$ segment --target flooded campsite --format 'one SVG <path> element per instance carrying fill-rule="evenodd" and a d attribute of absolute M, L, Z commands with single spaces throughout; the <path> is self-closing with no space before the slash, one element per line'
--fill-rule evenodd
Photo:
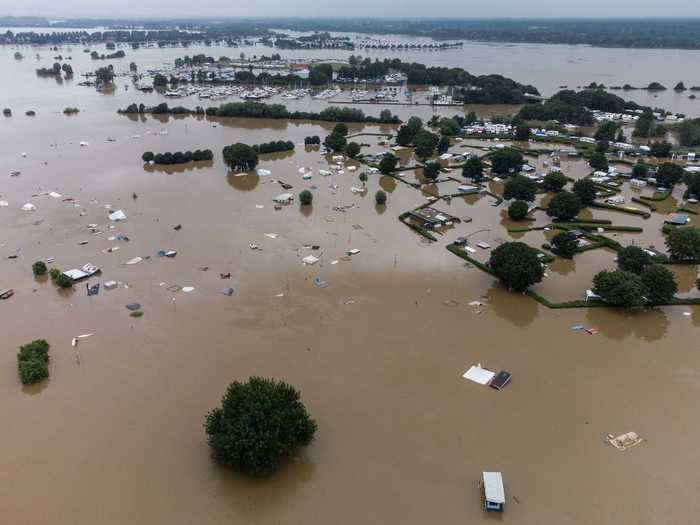
<path fill-rule="evenodd" d="M 103 91 L 79 85 L 79 74 L 97 68 L 79 46 L 59 51 L 73 56 L 74 79 L 37 78 L 35 68 L 53 63 L 49 47 L 23 47 L 24 60 L 14 60 L 15 47 L 0 46 L 0 65 L 7 74 L 0 92 L 12 115 L 0 119 L 0 288 L 14 291 L 0 306 L 5 335 L 0 356 L 0 517 L 16 525 L 294 523 L 469 523 L 647 525 L 692 522 L 700 511 L 696 498 L 699 436 L 700 352 L 694 345 L 700 318 L 697 264 L 665 263 L 679 284 L 673 305 L 624 309 L 600 303 L 581 305 L 597 272 L 616 269 L 617 247 L 638 246 L 666 258 L 669 219 L 681 214 L 686 225 L 700 227 L 700 206 L 681 183 L 668 189 L 632 183 L 633 157 L 610 157 L 611 170 L 599 175 L 597 203 L 583 208 L 574 220 L 579 250 L 573 258 L 560 257 L 549 248 L 560 224 L 546 213 L 555 193 L 537 190 L 525 220 L 512 220 L 503 196 L 506 177 L 493 172 L 474 186 L 461 175 L 465 159 L 516 148 L 532 174 L 563 173 L 567 185 L 596 176 L 581 148 L 547 134 L 524 141 L 459 133 L 439 158 L 440 174 L 431 179 L 413 148 L 395 145 L 399 122 L 347 122 L 347 138 L 363 148 L 356 158 L 305 143 L 305 138 L 332 134 L 337 122 L 191 114 L 117 113 L 131 104 L 207 107 L 237 100 L 203 101 L 196 95 L 170 100 L 160 91 L 137 92 L 127 75 L 115 77 L 116 88 Z M 244 381 L 253 376 L 277 378 L 295 386 L 318 427 L 315 438 L 270 478 L 250 479 L 213 462 L 202 424 L 232 381 Z M 517 240 L 541 252 L 545 275 L 525 294 L 510 291 L 484 268 L 495 248 Z M 367 104 L 355 106 L 374 118 L 387 108 L 402 122 L 474 113 L 482 122 L 517 113 L 522 105 Z M 51 343 L 50 379 L 23 387 L 17 375 L 17 348 L 40 337 Z M 259 154 L 254 169 L 231 170 L 221 154 L 226 145 L 291 141 L 293 150 Z M 503 516 L 484 512 L 478 483 L 482 472 L 503 472 L 507 511 Z M 133 60 L 142 71 L 198 49 L 127 49 L 128 57 L 114 63 L 120 73 Z M 62 289 L 47 275 L 31 274 L 36 260 L 63 271 L 94 265 L 100 271 Z M 214 159 L 167 165 L 143 162 L 142 154 L 191 151 L 210 149 Z M 265 103 L 283 103 L 292 111 L 318 112 L 347 98 L 345 91 L 335 99 L 282 100 L 282 90 Z M 491 388 L 462 376 L 473 366 L 513 376 L 504 389 Z M 642 439 L 627 451 L 610 438 L 632 432 Z M 376 167 L 387 151 L 397 156 L 396 168 L 384 173 Z M 286 52 L 285 56 L 324 55 L 318 50 Z M 299 201 L 305 189 L 314 195 L 311 205 Z"/>

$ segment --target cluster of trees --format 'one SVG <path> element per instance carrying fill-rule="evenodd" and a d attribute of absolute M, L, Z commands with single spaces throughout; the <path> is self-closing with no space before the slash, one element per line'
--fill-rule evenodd
<path fill-rule="evenodd" d="M 666 244 L 672 259 L 677 261 L 686 262 L 696 262 L 700 261 L 700 229 L 690 226 L 686 226 L 672 229 L 666 236 Z"/>
<path fill-rule="evenodd" d="M 700 119 L 688 119 L 683 122 L 677 127 L 679 143 L 683 146 L 690 147 L 700 146 Z"/>
<path fill-rule="evenodd" d="M 394 171 L 398 163 L 398 158 L 394 155 L 390 153 L 386 153 L 382 158 L 379 164 L 379 169 L 381 173 L 387 175 Z"/>
<path fill-rule="evenodd" d="M 271 474 L 303 446 L 309 445 L 318 427 L 300 400 L 300 393 L 287 383 L 253 376 L 245 383 L 235 382 L 230 385 L 223 397 L 221 405 L 207 414 L 205 422 L 205 431 L 213 458 L 219 463 L 247 475 L 262 476 Z"/>
<path fill-rule="evenodd" d="M 591 110 L 619 113 L 629 110 L 647 109 L 631 101 L 626 101 L 618 96 L 599 89 L 593 89 L 576 92 L 572 90 L 561 90 L 542 104 L 524 106 L 518 114 L 519 119 L 526 120 L 551 121 L 552 120 L 584 126 L 590 126 L 594 123 Z"/>
<path fill-rule="evenodd" d="M 243 143 L 236 143 L 223 148 L 223 157 L 226 164 L 230 166 L 231 169 L 245 171 L 254 169 L 258 163 L 258 156 L 253 147 Z"/>
<path fill-rule="evenodd" d="M 51 268 L 49 271 L 50 278 L 55 285 L 62 289 L 72 288 L 74 283 L 73 279 L 56 268 Z"/>
<path fill-rule="evenodd" d="M 176 152 L 172 153 L 170 152 L 154 154 L 152 151 L 144 152 L 142 156 L 142 160 L 147 163 L 152 162 L 156 164 L 168 165 L 177 164 L 182 164 L 194 161 L 209 161 L 213 159 L 213 153 L 210 149 L 200 150 L 198 149 L 194 151 Z"/>
<path fill-rule="evenodd" d="M 252 146 L 254 151 L 259 154 L 265 154 L 278 152 L 293 151 L 295 146 L 292 141 L 272 141 L 272 142 L 257 144 Z"/>
<path fill-rule="evenodd" d="M 99 68 L 95 71 L 95 76 L 97 81 L 106 84 L 112 84 L 114 77 L 113 65 L 108 66 Z"/>
<path fill-rule="evenodd" d="M 192 56 L 186 55 L 182 58 L 175 58 L 174 64 L 176 68 L 199 66 L 207 64 L 212 64 L 217 62 L 213 57 L 202 54 L 198 54 Z"/>
<path fill-rule="evenodd" d="M 576 193 L 565 191 L 559 191 L 550 201 L 546 213 L 551 217 L 564 221 L 572 221 L 579 213 L 584 205 Z"/>
<path fill-rule="evenodd" d="M 655 118 L 651 110 L 647 108 L 639 117 L 635 123 L 635 126 L 633 132 L 633 136 L 638 137 L 643 137 L 647 138 L 654 137 L 661 137 L 665 136 L 667 129 L 661 124 L 657 123 Z"/>
<path fill-rule="evenodd" d="M 618 251 L 618 269 L 613 271 L 604 270 L 595 275 L 593 282 L 593 291 L 601 297 L 608 304 L 627 307 L 640 306 L 647 304 L 664 304 L 669 302 L 679 290 L 672 272 L 660 264 L 655 264 L 653 258 L 641 248 L 634 246 L 628 246 Z"/>
<path fill-rule="evenodd" d="M 67 63 L 61 65 L 59 62 L 55 62 L 51 68 L 40 68 L 35 71 L 38 76 L 60 76 L 62 71 L 66 77 L 73 77 L 73 70 L 71 65 Z"/>
<path fill-rule="evenodd" d="M 143 113 L 160 114 L 205 114 L 209 116 L 281 119 L 292 120 L 316 120 L 328 122 L 378 123 L 397 124 L 401 122 L 398 117 L 393 115 L 390 110 L 383 110 L 378 117 L 365 115 L 363 111 L 354 108 L 330 106 L 318 113 L 312 112 L 290 111 L 282 104 L 266 104 L 257 102 L 248 101 L 222 104 L 218 107 L 210 107 L 205 109 L 198 107 L 194 110 L 181 107 L 170 108 L 166 102 L 153 107 L 148 107 L 134 103 L 119 112 L 125 114 Z"/>
<path fill-rule="evenodd" d="M 580 44 L 614 48 L 669 48 L 700 49 L 696 34 L 700 31 L 700 22 L 692 18 L 659 20 L 638 18 L 616 19 L 503 19 L 496 20 L 490 19 L 396 19 L 376 17 L 351 19 L 340 18 L 332 19 L 298 19 L 291 23 L 279 23 L 275 27 L 304 31 L 324 30 L 329 31 L 356 32 L 384 35 L 404 34 L 419 37 L 431 37 L 438 40 L 451 40 L 458 39 L 489 42 L 533 43 L 550 44 Z"/>
<path fill-rule="evenodd" d="M 22 345 L 17 355 L 17 361 L 19 377 L 23 385 L 30 385 L 41 381 L 49 377 L 49 350 L 50 346 L 46 340 L 40 339 L 24 345 Z"/>
<path fill-rule="evenodd" d="M 115 52 L 110 54 L 100 54 L 96 51 L 92 51 L 90 54 L 91 59 L 95 60 L 99 60 L 112 59 L 122 58 L 126 56 L 125 52 L 123 50 L 119 50 Z"/>
<path fill-rule="evenodd" d="M 316 136 L 309 136 L 305 137 L 304 142 L 305 145 L 320 145 L 321 141 L 320 137 L 315 135 Z"/>
<path fill-rule="evenodd" d="M 363 59 L 358 56 L 350 56 L 349 66 L 344 66 L 339 69 L 338 78 L 352 81 L 356 79 L 364 81 L 376 81 L 380 80 L 389 73 L 401 73 L 407 76 L 407 84 L 418 85 L 453 86 L 460 88 L 452 92 L 466 104 L 504 104 L 508 103 L 519 104 L 533 101 L 526 94 L 538 96 L 539 92 L 534 86 L 521 84 L 500 75 L 491 75 L 475 76 L 461 68 L 451 68 L 436 66 L 427 66 L 423 64 L 403 62 L 399 59 L 372 60 L 368 58 Z M 322 74 L 328 78 L 328 71 L 318 70 Z M 317 68 L 312 68 L 311 72 L 312 76 Z"/>

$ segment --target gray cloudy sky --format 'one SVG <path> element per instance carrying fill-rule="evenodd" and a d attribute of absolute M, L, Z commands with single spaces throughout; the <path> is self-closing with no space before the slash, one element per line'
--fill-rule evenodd
<path fill-rule="evenodd" d="M 427 2 L 423 0 L 269 0 L 242 1 L 230 0 L 144 0 L 138 1 L 114 0 L 24 0 L 16 2 L 9 0 L 0 0 L 0 15 L 28 15 L 58 17 L 62 16 L 79 17 L 141 16 L 158 17 L 203 16 L 365 16 L 406 17 L 414 16 L 475 18 L 480 17 L 537 17 L 596 16 L 656 16 L 673 14 L 681 17 L 700 16 L 700 0 L 666 0 L 662 2 L 651 0 L 587 0 L 583 2 L 563 2 L 559 0 L 491 0 L 487 2 L 480 0 L 444 0 L 437 2 Z"/>

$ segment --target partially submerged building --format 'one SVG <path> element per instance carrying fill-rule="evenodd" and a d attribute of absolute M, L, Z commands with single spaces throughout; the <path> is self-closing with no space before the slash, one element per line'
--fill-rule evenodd
<path fill-rule="evenodd" d="M 446 226 L 450 226 L 457 223 L 461 223 L 461 219 L 431 207 L 425 207 L 409 212 L 409 217 L 420 224 L 423 228 L 430 229 Z"/>

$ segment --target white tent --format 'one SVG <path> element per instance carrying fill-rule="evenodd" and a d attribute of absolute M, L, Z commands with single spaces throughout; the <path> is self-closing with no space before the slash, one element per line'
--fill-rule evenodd
<path fill-rule="evenodd" d="M 464 373 L 462 377 L 482 385 L 487 385 L 491 380 L 494 377 L 495 373 L 489 370 L 482 368 L 479 363 L 478 365 L 472 366 Z"/>
<path fill-rule="evenodd" d="M 501 505 L 505 504 L 505 495 L 502 478 L 502 474 L 499 472 L 483 472 L 484 493 L 487 502 Z"/>

